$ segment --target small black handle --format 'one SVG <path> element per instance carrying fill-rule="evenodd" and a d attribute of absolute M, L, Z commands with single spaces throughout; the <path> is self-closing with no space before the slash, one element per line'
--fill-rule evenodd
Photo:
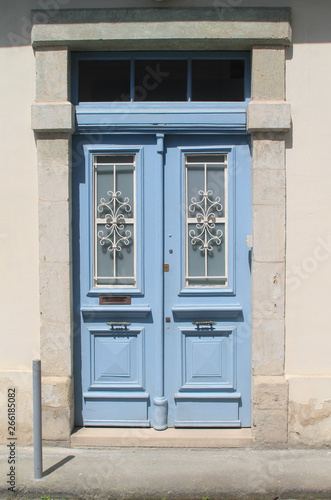
<path fill-rule="evenodd" d="M 195 321 L 191 323 L 197 327 L 197 330 L 201 330 L 208 329 L 213 330 L 213 326 L 217 323 L 214 321 Z"/>
<path fill-rule="evenodd" d="M 124 322 L 107 322 L 107 325 L 111 326 L 111 330 L 128 330 L 128 326 L 132 325 L 131 324 L 131 323 L 122 321 Z"/>

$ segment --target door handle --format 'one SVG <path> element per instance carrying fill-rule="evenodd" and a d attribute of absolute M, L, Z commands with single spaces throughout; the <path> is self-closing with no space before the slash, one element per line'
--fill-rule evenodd
<path fill-rule="evenodd" d="M 212 330 L 214 329 L 213 326 L 217 323 L 214 321 L 195 321 L 191 323 L 196 326 L 197 330 L 208 330 L 208 329 Z"/>
<path fill-rule="evenodd" d="M 122 321 L 124 322 L 107 322 L 107 325 L 111 326 L 111 330 L 128 330 L 128 326 L 132 325 L 131 324 L 130 322 L 126 322 Z"/>

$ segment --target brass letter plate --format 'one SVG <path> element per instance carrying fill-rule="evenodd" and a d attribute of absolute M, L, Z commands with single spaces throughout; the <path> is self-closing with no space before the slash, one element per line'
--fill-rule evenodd
<path fill-rule="evenodd" d="M 108 295 L 101 295 L 103 296 L 99 296 L 99 304 L 102 305 L 131 305 L 131 296 L 125 295 L 116 295 L 112 296 Z"/>

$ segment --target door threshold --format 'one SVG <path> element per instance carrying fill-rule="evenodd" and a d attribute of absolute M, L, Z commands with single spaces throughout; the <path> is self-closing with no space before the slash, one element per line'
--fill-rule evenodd
<path fill-rule="evenodd" d="M 119 428 L 85 427 L 83 428 L 75 428 L 71 437 L 71 446 L 79 448 L 130 447 L 153 447 L 176 448 L 249 448 L 253 447 L 253 438 L 251 428 L 233 429 L 185 429 L 169 428 L 163 431 L 157 431 L 152 428 Z"/>

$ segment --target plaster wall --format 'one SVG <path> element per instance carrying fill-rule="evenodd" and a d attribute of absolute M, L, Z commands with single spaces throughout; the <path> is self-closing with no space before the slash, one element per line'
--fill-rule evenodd
<path fill-rule="evenodd" d="M 331 101 L 327 92 L 331 85 L 331 37 L 328 24 L 331 14 L 330 1 L 287 0 L 277 3 L 277 7 L 293 7 L 293 47 L 286 51 L 286 97 L 292 107 L 293 128 L 286 141 L 287 250 L 286 321 L 286 341 L 285 372 L 289 382 L 290 413 L 289 428 L 290 444 L 295 446 L 331 444 L 326 436 L 331 434 L 331 367 L 329 359 L 331 348 L 329 301 L 331 274 L 331 227 L 328 215 L 331 211 L 330 183 L 329 134 L 328 114 L 331 110 Z M 36 148 L 30 120 L 30 109 L 35 97 L 35 60 L 30 44 L 30 9 L 91 7 L 91 0 L 33 0 L 27 1 L 11 0 L 3 2 L 0 8 L 0 71 L 3 76 L 0 80 L 0 124 L 2 155 L 0 174 L 0 233 L 1 277 L 0 294 L 3 316 L 0 361 L 0 386 L 3 393 L 14 384 L 22 395 L 20 410 L 22 423 L 19 427 L 23 442 L 31 441 L 31 427 L 22 422 L 31 422 L 31 394 L 28 389 L 31 378 L 31 360 L 39 357 L 39 294 L 38 189 Z M 165 7 L 186 6 L 201 6 L 201 0 L 165 0 L 161 3 L 150 0 L 140 0 L 139 6 Z M 128 0 L 94 0 L 93 7 L 114 7 L 137 6 L 137 2 Z M 275 6 L 276 2 L 271 0 L 249 1 L 243 0 L 239 6 Z M 240 2 L 208 0 L 203 5 L 230 7 Z M 5 420 L 5 413 L 0 413 L 1 425 Z"/>

